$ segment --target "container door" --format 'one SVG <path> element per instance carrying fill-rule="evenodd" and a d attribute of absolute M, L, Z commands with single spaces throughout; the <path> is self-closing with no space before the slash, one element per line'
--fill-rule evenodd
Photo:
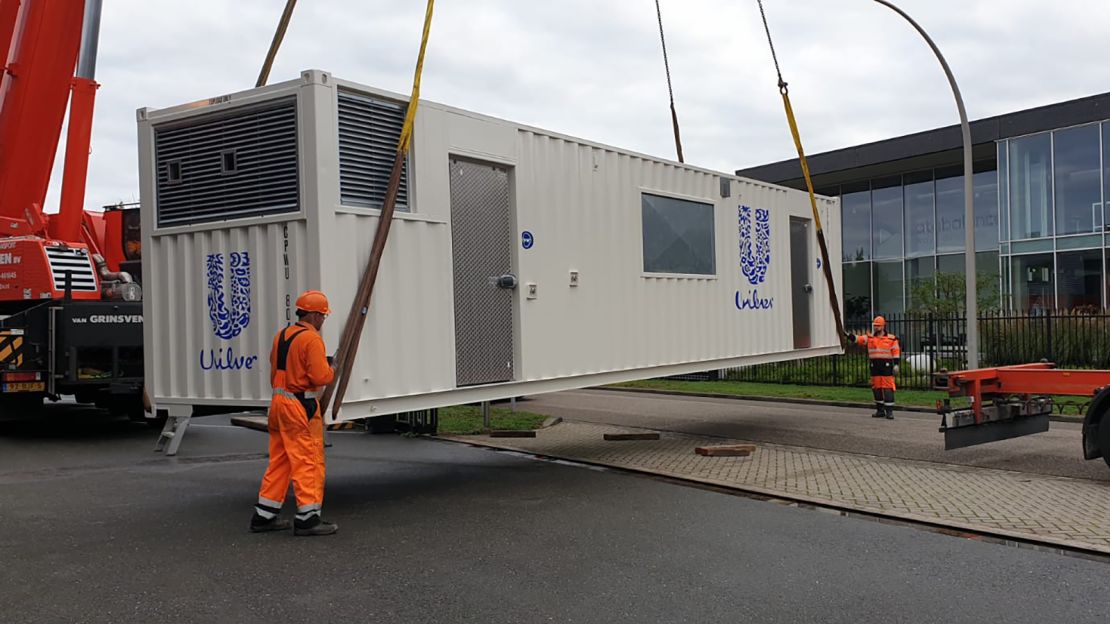
<path fill-rule="evenodd" d="M 497 165 L 453 158 L 450 162 L 450 187 L 454 296 L 457 386 L 462 386 L 512 381 L 514 368 L 513 313 L 516 278 L 512 271 L 512 225 L 509 189 L 509 169 Z"/>
<path fill-rule="evenodd" d="M 808 348 L 812 346 L 811 335 L 811 308 L 812 286 L 809 281 L 811 273 L 811 265 L 809 247 L 809 238 L 810 219 L 792 218 L 790 220 L 791 274 L 791 291 L 793 330 L 793 343 L 795 349 Z"/>

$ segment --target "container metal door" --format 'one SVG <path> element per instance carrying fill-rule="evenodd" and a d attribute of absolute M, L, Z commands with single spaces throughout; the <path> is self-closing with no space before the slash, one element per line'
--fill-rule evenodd
<path fill-rule="evenodd" d="M 791 275 L 791 290 L 793 333 L 793 343 L 795 349 L 808 348 L 812 346 L 811 319 L 811 309 L 812 287 L 810 283 L 811 267 L 809 244 L 809 236 L 810 220 L 791 217 L 790 222 Z"/>
<path fill-rule="evenodd" d="M 512 225 L 509 186 L 509 169 L 488 163 L 450 158 L 450 186 L 457 385 L 463 386 L 512 381 L 514 370 L 513 308 L 516 279 L 512 272 Z"/>

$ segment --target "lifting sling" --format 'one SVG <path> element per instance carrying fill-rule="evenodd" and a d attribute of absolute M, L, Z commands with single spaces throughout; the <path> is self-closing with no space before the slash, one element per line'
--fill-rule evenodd
<path fill-rule="evenodd" d="M 397 147 L 390 179 L 384 199 L 368 263 L 362 275 L 356 295 L 342 331 L 335 359 L 337 375 L 325 390 L 319 404 L 324 408 L 334 399 L 331 410 L 333 418 L 338 416 L 349 381 L 362 332 L 368 312 L 382 256 L 392 223 L 402 170 L 410 145 L 420 94 L 420 83 L 433 13 L 434 0 L 428 0 L 413 86 Z"/>
<path fill-rule="evenodd" d="M 764 10 L 762 0 L 757 0 L 771 53 L 778 78 L 778 87 L 781 94 L 788 123 L 799 158 L 799 162 L 806 184 L 814 220 L 817 239 L 821 254 L 822 267 L 827 286 L 839 340 L 845 345 L 845 330 L 841 314 L 839 300 L 831 271 L 828 251 L 821 220 L 817 208 L 814 189 L 796 121 L 789 98 L 787 83 L 783 79 Z"/>

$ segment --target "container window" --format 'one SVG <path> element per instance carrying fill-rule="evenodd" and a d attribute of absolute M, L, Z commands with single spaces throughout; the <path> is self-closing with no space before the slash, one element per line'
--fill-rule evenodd
<path fill-rule="evenodd" d="M 645 272 L 696 275 L 715 275 L 715 253 L 714 206 L 710 204 L 659 196 L 645 193 L 642 197 L 643 266 Z"/>

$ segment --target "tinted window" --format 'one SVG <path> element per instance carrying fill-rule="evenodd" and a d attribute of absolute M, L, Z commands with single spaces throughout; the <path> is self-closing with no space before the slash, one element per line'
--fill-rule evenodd
<path fill-rule="evenodd" d="M 861 191 L 844 194 L 841 199 L 842 211 L 842 248 L 843 258 L 845 262 L 871 259 L 871 202 L 870 191 Z"/>
<path fill-rule="evenodd" d="M 1099 232 L 1102 226 L 1099 130 L 1097 125 L 1062 130 L 1054 132 L 1054 156 L 1056 227 L 1058 235 L 1069 234 Z"/>
<path fill-rule="evenodd" d="M 647 194 L 642 194 L 643 258 L 645 272 L 708 275 L 715 274 L 714 229 L 714 213 L 712 204 L 695 202 Z"/>
<path fill-rule="evenodd" d="M 1009 141 L 1009 183 L 1011 240 L 1051 236 L 1053 232 L 1052 215 L 1050 208 L 1052 193 L 1052 182 L 1050 174 L 1050 155 L 1051 139 L 1047 133 Z"/>

